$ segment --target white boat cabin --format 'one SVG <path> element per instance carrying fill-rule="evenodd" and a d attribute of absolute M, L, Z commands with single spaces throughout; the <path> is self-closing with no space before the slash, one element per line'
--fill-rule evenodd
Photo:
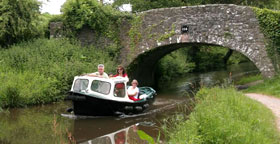
<path fill-rule="evenodd" d="M 71 91 L 76 93 L 80 93 L 84 95 L 97 98 L 110 100 L 124 102 L 135 102 L 129 98 L 127 94 L 127 79 L 119 77 L 110 78 L 108 79 L 96 77 L 86 76 L 75 76 L 72 86 Z"/>

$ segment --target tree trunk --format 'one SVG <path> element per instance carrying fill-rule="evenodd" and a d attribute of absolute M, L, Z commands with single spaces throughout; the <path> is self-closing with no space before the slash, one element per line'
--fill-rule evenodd
<path fill-rule="evenodd" d="M 227 61 L 228 61 L 233 52 L 233 50 L 229 49 L 227 53 L 226 54 L 223 59 L 225 67 L 227 65 Z"/>

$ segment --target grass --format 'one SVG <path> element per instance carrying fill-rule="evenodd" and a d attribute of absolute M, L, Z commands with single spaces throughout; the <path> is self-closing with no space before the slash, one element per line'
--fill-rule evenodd
<path fill-rule="evenodd" d="M 87 47 L 83 47 L 78 43 L 72 40 L 66 39 L 37 39 L 35 40 L 14 45 L 6 49 L 0 49 L 0 107 L 21 107 L 29 105 L 49 103 L 56 101 L 64 100 L 64 94 L 70 89 L 74 76 L 84 73 L 88 73 L 97 71 L 97 66 L 100 62 L 106 65 L 106 72 L 113 72 L 116 65 L 112 58 L 107 51 L 96 48 L 92 46 Z"/>
<path fill-rule="evenodd" d="M 203 88 L 197 93 L 196 98 L 197 105 L 189 116 L 189 120 L 185 120 L 177 115 L 173 118 L 173 124 L 164 132 L 169 136 L 168 143 L 186 143 L 190 144 L 211 143 L 217 143 L 245 144 L 249 143 L 260 144 L 276 144 L 280 142 L 280 137 L 276 129 L 272 112 L 259 103 L 244 96 L 241 92 L 237 92 L 234 88 L 226 88 L 224 89 L 215 87 L 217 88 Z"/>
<path fill-rule="evenodd" d="M 235 84 L 240 85 L 249 84 L 247 83 L 253 82 L 258 80 L 262 80 L 263 78 L 261 74 L 256 74 L 258 75 L 251 75 L 246 77 L 242 77 L 241 79 L 236 82 L 235 83 Z"/>
<path fill-rule="evenodd" d="M 259 93 L 273 96 L 278 97 L 280 98 L 280 76 L 275 76 L 274 78 L 265 80 L 264 82 L 254 86 L 249 87 L 248 89 L 244 90 L 244 92 L 249 93 L 247 92 Z"/>

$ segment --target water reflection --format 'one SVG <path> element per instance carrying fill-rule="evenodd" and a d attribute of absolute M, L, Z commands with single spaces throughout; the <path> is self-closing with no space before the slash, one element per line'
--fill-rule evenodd
<path fill-rule="evenodd" d="M 171 115 L 177 111 L 177 106 L 184 103 L 188 102 L 182 98 L 180 98 L 177 100 L 172 99 L 166 100 L 170 98 L 166 97 L 164 98 L 158 98 L 153 105 L 149 111 L 136 115 L 123 115 L 119 117 L 89 117 L 87 118 L 78 116 L 74 116 L 73 132 L 73 136 L 75 137 L 77 143 L 91 142 L 92 143 L 108 143 L 109 141 L 113 143 L 112 136 L 108 140 L 108 136 L 113 134 L 115 138 L 121 139 L 122 135 L 122 131 L 126 130 L 125 139 L 125 143 L 133 142 L 133 143 L 137 142 L 141 142 L 138 135 L 133 136 L 137 130 L 141 130 L 147 133 L 152 137 L 157 138 L 159 132 L 159 128 L 161 124 L 161 120 L 169 115 Z M 121 142 L 121 140 L 119 140 L 114 143 Z"/>
<path fill-rule="evenodd" d="M 149 143 L 145 140 L 142 140 L 139 136 L 137 132 L 139 129 L 139 123 L 135 124 L 117 131 L 113 132 L 97 138 L 84 142 L 80 143 L 83 144 L 142 144 Z"/>
<path fill-rule="evenodd" d="M 177 95 L 184 95 L 187 93 L 191 94 L 196 92 L 200 87 L 206 86 L 225 85 L 226 85 L 233 81 L 237 81 L 243 77 L 246 76 L 254 74 L 260 73 L 259 71 L 254 64 L 250 62 L 245 62 L 247 63 L 242 63 L 238 65 L 232 65 L 227 68 L 227 69 L 202 73 L 190 73 L 180 77 L 181 78 L 176 78 L 171 81 L 171 83 L 168 83 L 162 84 L 164 88 L 160 89 L 162 93 L 170 93 Z M 175 81 L 176 83 L 173 82 Z"/>

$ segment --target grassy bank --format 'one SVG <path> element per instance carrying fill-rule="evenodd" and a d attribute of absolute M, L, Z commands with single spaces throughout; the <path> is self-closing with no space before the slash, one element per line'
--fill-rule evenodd
<path fill-rule="evenodd" d="M 242 143 L 267 144 L 275 144 L 279 142 L 280 138 L 275 127 L 272 113 L 264 106 L 246 97 L 241 93 L 232 88 L 223 89 L 219 88 L 215 88 L 209 89 L 203 88 L 196 94 L 197 104 L 194 110 L 189 116 L 189 120 L 173 121 L 172 127 L 168 129 L 167 134 L 169 137 L 169 143 L 191 143 L 195 144 L 204 143 L 227 143 L 238 144 Z"/>
<path fill-rule="evenodd" d="M 277 76 L 272 79 L 268 79 L 264 81 L 264 82 L 254 86 L 247 88 L 249 89 L 244 90 L 244 92 L 248 92 L 259 93 L 268 95 L 275 96 L 280 98 L 280 85 L 279 80 L 280 82 L 280 76 Z"/>
<path fill-rule="evenodd" d="M 107 52 L 94 47 L 83 47 L 79 45 L 79 43 L 65 39 L 37 39 L 37 40 L 26 42 L 9 47 L 9 48 L 0 50 L 0 107 L 20 107 L 28 105 L 47 103 L 62 100 L 64 98 L 64 94 L 70 89 L 74 76 L 84 73 L 88 73 L 97 71 L 97 65 L 101 63 L 105 64 L 105 72 L 112 72 L 116 65 Z"/>
<path fill-rule="evenodd" d="M 233 83 L 236 85 L 242 85 L 246 84 L 260 80 L 264 79 L 263 78 L 261 74 L 256 74 L 258 75 L 251 75 L 244 77 L 243 77 L 239 80 Z"/>

